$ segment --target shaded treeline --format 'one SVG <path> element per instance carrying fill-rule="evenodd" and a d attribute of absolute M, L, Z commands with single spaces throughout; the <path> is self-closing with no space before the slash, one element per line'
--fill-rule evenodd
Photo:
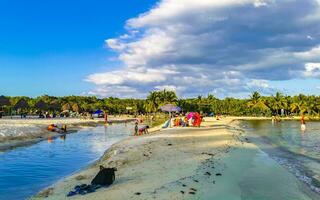
<path fill-rule="evenodd" d="M 258 92 L 254 92 L 249 98 L 245 99 L 228 98 L 222 99 L 218 99 L 212 95 L 204 96 L 199 96 L 196 98 L 191 98 L 179 99 L 175 93 L 171 91 L 164 90 L 150 92 L 146 99 L 123 99 L 110 97 L 101 99 L 96 97 L 75 96 L 55 97 L 46 95 L 34 98 L 26 97 L 5 97 L 1 96 L 0 101 L 0 105 L 7 115 L 14 110 L 16 113 L 25 112 L 29 114 L 35 114 L 40 111 L 53 112 L 61 112 L 67 110 L 79 113 L 84 112 L 93 112 L 98 109 L 104 110 L 111 114 L 137 114 L 154 113 L 159 112 L 160 107 L 168 103 L 176 104 L 182 108 L 183 112 L 196 111 L 203 113 L 220 113 L 225 115 L 244 116 L 260 116 L 283 115 L 298 115 L 305 114 L 311 116 L 320 116 L 320 96 L 310 96 L 304 95 L 288 96 L 278 93 L 272 96 L 261 96 Z M 5 98 L 9 100 L 7 103 Z"/>

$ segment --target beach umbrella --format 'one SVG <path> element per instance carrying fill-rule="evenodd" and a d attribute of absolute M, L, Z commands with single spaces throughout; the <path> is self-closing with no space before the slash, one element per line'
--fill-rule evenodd
<path fill-rule="evenodd" d="M 188 118 L 186 119 L 190 119 L 192 118 L 197 114 L 194 112 L 189 112 L 186 117 Z"/>
<path fill-rule="evenodd" d="M 13 108 L 16 110 L 21 109 L 28 108 L 29 106 L 28 102 L 24 99 L 20 99 L 14 106 Z"/>
<path fill-rule="evenodd" d="M 180 112 L 181 110 L 181 108 L 172 104 L 167 104 L 159 108 L 163 111 L 166 112 Z"/>
<path fill-rule="evenodd" d="M 4 96 L 0 96 L 0 104 L 1 108 L 3 106 L 9 106 L 10 104 L 10 102 L 8 98 Z"/>

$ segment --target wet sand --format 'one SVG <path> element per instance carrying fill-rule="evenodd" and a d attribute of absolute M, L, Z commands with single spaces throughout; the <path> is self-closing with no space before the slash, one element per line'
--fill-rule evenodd
<path fill-rule="evenodd" d="M 226 118 L 217 121 L 209 119 L 203 124 L 208 127 L 196 128 L 175 128 L 140 137 L 133 137 L 122 141 L 112 146 L 98 162 L 86 169 L 69 177 L 42 191 L 31 199 L 48 199 L 52 200 L 75 199 L 97 200 L 104 199 L 208 199 L 224 199 L 228 200 L 247 199 L 274 199 L 291 199 L 319 199 L 319 196 L 310 190 L 286 170 L 271 159 L 256 146 L 249 141 L 235 123 L 231 124 L 234 118 Z M 66 194 L 79 184 L 89 184 L 99 169 L 99 164 L 108 167 L 117 167 L 115 183 L 109 187 L 100 189 L 93 193 L 82 196 L 66 197 Z"/>

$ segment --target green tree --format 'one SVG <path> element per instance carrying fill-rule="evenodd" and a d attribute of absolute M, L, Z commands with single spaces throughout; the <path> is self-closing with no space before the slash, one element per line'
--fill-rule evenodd
<path fill-rule="evenodd" d="M 253 93 L 250 97 L 250 99 L 247 104 L 248 107 L 252 109 L 255 114 L 258 114 L 260 112 L 264 112 L 264 113 L 269 110 L 269 108 L 266 104 L 266 103 L 265 99 L 261 97 L 261 95 L 257 92 L 253 92 Z"/>

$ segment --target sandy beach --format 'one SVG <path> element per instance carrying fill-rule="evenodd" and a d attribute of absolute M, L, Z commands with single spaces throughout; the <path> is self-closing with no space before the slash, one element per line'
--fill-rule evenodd
<path fill-rule="evenodd" d="M 0 119 L 0 152 L 22 146 L 30 145 L 45 139 L 49 137 L 54 137 L 59 133 L 47 131 L 47 126 L 50 124 L 55 124 L 59 125 L 66 124 L 68 128 L 68 132 L 71 133 L 84 127 L 89 126 L 96 126 L 104 122 L 104 119 L 99 118 L 91 119 L 69 118 L 56 118 L 52 119 Z M 108 120 L 111 123 L 123 122 L 129 120 L 133 120 L 132 118 L 125 116 L 110 116 Z"/>
<path fill-rule="evenodd" d="M 247 199 L 291 199 L 319 199 L 318 195 L 314 193 L 285 169 L 270 158 L 255 145 L 248 140 L 241 129 L 237 128 L 237 122 L 232 118 L 224 118 L 218 121 L 207 119 L 202 128 L 175 128 L 140 137 L 131 137 L 112 146 L 99 161 L 86 169 L 64 179 L 52 186 L 42 191 L 30 199 L 48 199 L 52 200 L 75 199 L 97 200 L 102 199 L 202 199 L 224 199 L 228 200 Z M 117 167 L 115 183 L 109 187 L 100 189 L 93 193 L 82 196 L 66 197 L 66 194 L 79 184 L 89 184 L 99 170 L 99 164 L 108 167 Z"/>

